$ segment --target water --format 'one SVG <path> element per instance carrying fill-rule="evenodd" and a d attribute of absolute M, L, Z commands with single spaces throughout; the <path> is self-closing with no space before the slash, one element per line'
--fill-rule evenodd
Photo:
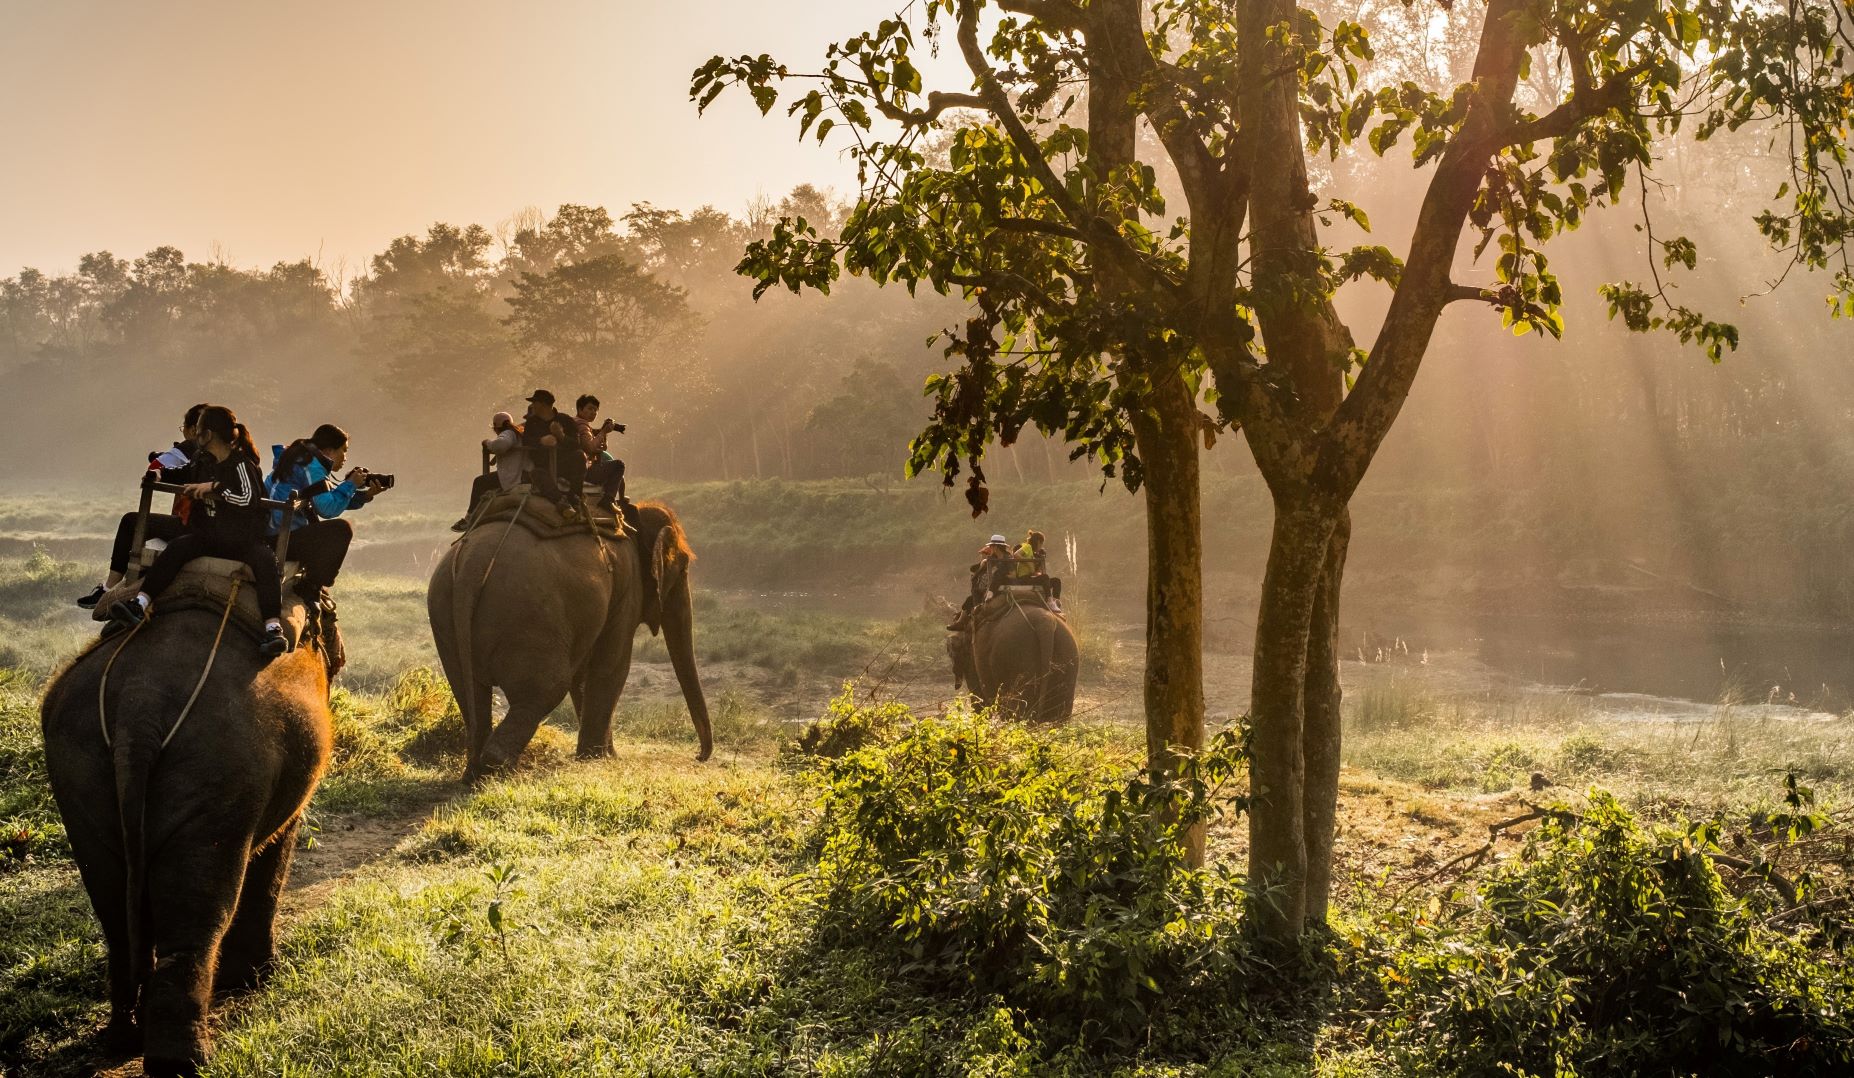
<path fill-rule="evenodd" d="M 1467 654 L 1492 671 L 1525 682 L 1582 689 L 1624 705 L 1653 698 L 1710 705 L 1725 702 L 1840 712 L 1854 708 L 1854 632 L 1844 629 L 1718 624 L 1598 624 L 1509 616 L 1483 616 L 1460 623 L 1416 627 L 1406 639 L 1407 646 L 1443 649 Z"/>

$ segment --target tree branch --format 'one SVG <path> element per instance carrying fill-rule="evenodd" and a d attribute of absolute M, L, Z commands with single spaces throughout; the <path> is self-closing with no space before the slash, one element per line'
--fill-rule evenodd
<path fill-rule="evenodd" d="M 986 100 L 976 94 L 933 91 L 928 93 L 926 107 L 912 110 L 902 108 L 879 95 L 874 98 L 878 111 L 887 118 L 907 126 L 922 126 L 936 122 L 944 112 L 954 108 L 985 109 Z"/>
<path fill-rule="evenodd" d="M 1576 88 L 1569 99 L 1544 116 L 1525 122 L 1515 124 L 1500 136 L 1500 146 L 1519 146 L 1542 140 L 1559 138 L 1572 133 L 1582 122 L 1628 103 L 1633 97 L 1635 79 L 1653 69 L 1657 64 L 1644 60 L 1613 74 L 1599 88 Z"/>
<path fill-rule="evenodd" d="M 1054 29 L 1070 32 L 1081 32 L 1085 27 L 1085 14 L 1081 7 L 1072 0 L 998 0 L 998 7 L 1007 12 L 1026 15 Z"/>
<path fill-rule="evenodd" d="M 1052 311 L 1060 309 L 1066 305 L 1023 276 L 1005 271 L 987 270 L 971 274 L 947 273 L 941 278 L 949 283 L 969 288 L 979 288 L 1015 294 L 1021 298 L 1033 301 L 1045 310 Z"/>
<path fill-rule="evenodd" d="M 1086 237 L 1080 230 L 1059 223 L 1025 218 L 1000 218 L 994 224 L 999 231 L 1041 234 L 1059 237 L 1086 243 Z"/>
<path fill-rule="evenodd" d="M 978 36 L 979 4 L 968 4 L 960 14 L 956 37 L 962 54 L 977 83 L 986 109 L 1000 124 L 1037 182 L 1089 245 L 1099 247 L 1103 255 L 1137 277 L 1157 294 L 1172 294 L 1176 284 L 1147 265 L 1114 225 L 1101 219 L 1073 197 L 1045 158 L 1041 145 L 1026 126 L 986 58 Z"/>
<path fill-rule="evenodd" d="M 1498 295 L 1495 289 L 1458 284 L 1451 282 L 1446 285 L 1444 304 L 1460 301 L 1478 301 L 1499 304 Z"/>
<path fill-rule="evenodd" d="M 1441 312 L 1448 303 L 1464 298 L 1449 277 L 1467 216 L 1476 198 L 1489 160 L 1503 149 L 1511 128 L 1503 128 L 1526 54 L 1525 43 L 1512 17 L 1524 0 L 1491 0 L 1476 57 L 1472 95 L 1460 131 L 1443 153 L 1425 193 L 1399 282 L 1372 350 L 1354 386 L 1322 433 L 1315 479 L 1329 493 L 1350 497 L 1405 402 Z"/>

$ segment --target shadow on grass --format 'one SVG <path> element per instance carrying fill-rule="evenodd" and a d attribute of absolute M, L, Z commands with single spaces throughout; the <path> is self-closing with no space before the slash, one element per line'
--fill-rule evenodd
<path fill-rule="evenodd" d="M 123 1058 L 123 1053 L 109 1051 L 101 1036 L 107 1009 L 105 949 L 86 894 L 72 863 L 61 859 L 50 863 L 0 872 L 0 1000 L 0 1072 L 12 1076 L 63 1075 L 78 1073 Z"/>

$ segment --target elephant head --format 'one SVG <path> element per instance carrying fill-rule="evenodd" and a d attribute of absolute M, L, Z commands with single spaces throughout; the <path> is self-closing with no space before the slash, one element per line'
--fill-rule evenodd
<path fill-rule="evenodd" d="M 946 646 L 953 670 L 954 688 L 958 689 L 970 685 L 975 691 L 978 690 L 972 632 L 968 629 L 949 632 L 947 637 Z"/>
<path fill-rule="evenodd" d="M 666 506 L 652 502 L 639 504 L 639 530 L 637 544 L 645 577 L 643 619 L 654 635 L 661 632 L 700 742 L 699 760 L 707 760 L 712 752 L 712 734 L 710 718 L 696 668 L 693 641 L 693 612 L 689 568 L 695 557 L 678 519 Z"/>

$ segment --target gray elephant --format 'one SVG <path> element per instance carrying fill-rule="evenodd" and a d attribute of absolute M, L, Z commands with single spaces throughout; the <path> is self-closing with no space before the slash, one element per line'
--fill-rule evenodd
<path fill-rule="evenodd" d="M 1006 595 L 991 600 L 977 611 L 964 628 L 949 633 L 946 646 L 952 663 L 955 689 L 966 685 L 983 704 L 997 706 L 1004 714 L 1041 722 L 1065 722 L 1072 714 L 1079 667 L 1077 642 L 1065 620 L 1045 607 L 1041 600 Z"/>
<path fill-rule="evenodd" d="M 273 926 L 302 814 L 330 758 L 332 736 L 325 648 L 312 637 L 281 658 L 264 659 L 253 636 L 232 628 L 214 645 L 221 614 L 206 608 L 180 609 L 164 596 L 159 616 L 129 635 L 105 637 L 75 658 L 51 683 L 41 708 L 50 783 L 82 878 L 107 942 L 110 1001 L 109 1037 L 116 1046 L 132 1050 L 139 1032 L 147 1075 L 194 1074 L 210 1052 L 209 1010 L 212 994 L 252 987 L 274 959 Z"/>
<path fill-rule="evenodd" d="M 611 720 L 629 673 L 635 635 L 640 624 L 661 631 L 700 742 L 699 760 L 713 752 L 710 719 L 695 665 L 689 568 L 693 556 L 679 522 L 667 506 L 648 502 L 637 505 L 638 531 L 624 539 L 598 534 L 583 524 L 556 526 L 536 498 L 512 514 L 491 509 L 438 562 L 428 587 L 428 612 L 440 660 L 464 718 L 468 737 L 466 781 L 513 766 L 545 717 L 570 694 L 579 720 L 578 754 L 588 757 L 612 754 Z M 499 686 L 510 704 L 504 720 L 492 729 L 492 691 Z"/>

